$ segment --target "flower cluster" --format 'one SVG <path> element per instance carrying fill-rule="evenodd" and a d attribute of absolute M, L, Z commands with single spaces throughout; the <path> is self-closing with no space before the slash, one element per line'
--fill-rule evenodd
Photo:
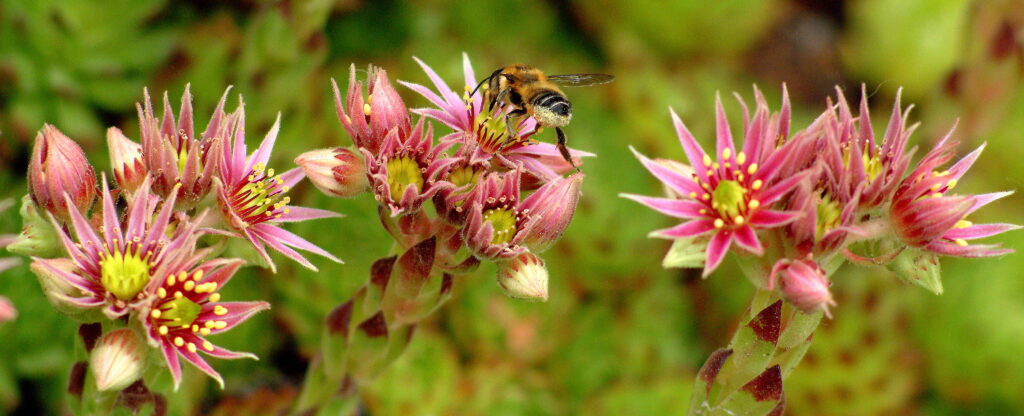
<path fill-rule="evenodd" d="M 54 126 L 46 125 L 38 134 L 29 167 L 29 192 L 21 211 L 26 226 L 8 249 L 33 257 L 31 266 L 51 303 L 62 312 L 95 328 L 107 328 L 106 334 L 85 339 L 87 349 L 92 351 L 89 365 L 99 390 L 119 391 L 140 379 L 151 358 L 169 369 L 177 386 L 182 379 L 181 358 L 189 362 L 223 385 L 222 379 L 203 356 L 229 359 L 255 356 L 223 349 L 207 338 L 230 329 L 270 306 L 265 302 L 222 302 L 220 290 L 246 261 L 216 257 L 225 244 L 236 244 L 273 269 L 274 264 L 266 250 L 266 245 L 307 267 L 316 269 L 296 248 L 338 260 L 315 245 L 281 228 L 282 223 L 337 216 L 327 211 L 291 206 L 287 191 L 305 176 L 299 168 L 277 174 L 268 165 L 280 124 L 276 122 L 255 151 L 247 155 L 244 127 L 245 114 L 242 103 L 229 114 L 224 109 L 228 94 L 224 94 L 202 133 L 195 133 L 191 94 L 187 86 L 176 118 L 165 92 L 162 116 L 157 117 L 147 90 L 138 108 L 140 141 L 131 140 L 117 128 L 109 128 L 107 136 L 113 175 L 96 174 L 81 147 Z M 161 354 L 148 354 L 151 348 Z"/>
<path fill-rule="evenodd" d="M 499 263 L 502 286 L 511 296 L 523 298 L 525 291 L 507 290 L 511 287 L 534 287 L 532 299 L 547 299 L 547 271 L 526 273 L 522 270 L 543 269 L 543 260 L 523 254 L 540 252 L 554 244 L 571 221 L 579 197 L 583 174 L 564 175 L 574 169 L 562 157 L 554 145 L 536 141 L 537 123 L 531 118 L 522 119 L 511 138 L 504 115 L 510 109 L 500 105 L 489 112 L 480 92 L 472 91 L 478 81 L 468 59 L 464 57 L 464 82 L 453 90 L 428 66 L 416 58 L 437 91 L 422 85 L 400 81 L 436 107 L 408 109 L 382 68 L 369 67 L 366 96 L 352 66 L 346 95 L 334 84 L 336 109 L 341 126 L 351 135 L 354 146 L 310 151 L 295 159 L 313 183 L 328 196 L 352 197 L 369 191 L 378 203 L 382 223 L 404 250 L 432 237 L 438 237 L 439 268 L 454 268 L 483 259 Z M 437 138 L 428 118 L 453 130 Z M 594 155 L 574 150 L 570 154 L 576 159 Z M 510 279 L 540 279 L 544 280 L 509 284 Z M 433 210 L 424 209 L 427 203 L 433 203 Z M 414 124 L 411 115 L 421 117 Z"/>
<path fill-rule="evenodd" d="M 689 259 L 676 265 L 703 267 L 705 276 L 717 268 L 734 242 L 746 264 L 754 264 L 754 283 L 767 290 L 780 289 L 783 297 L 806 312 L 825 309 L 833 303 L 829 288 L 829 273 L 845 260 L 888 266 L 906 279 L 936 291 L 936 286 L 900 273 L 913 268 L 900 266 L 905 262 L 935 262 L 937 256 L 979 257 L 1000 255 L 1012 251 L 993 245 L 972 244 L 968 241 L 1019 228 L 1009 224 L 973 224 L 966 216 L 1010 192 L 963 196 L 950 192 L 980 154 L 983 145 L 948 168 L 942 167 L 953 158 L 956 143 L 948 132 L 912 169 L 908 140 L 916 125 L 907 127 L 908 109 L 902 109 L 898 94 L 889 122 L 879 143 L 874 136 L 864 90 L 857 117 L 839 89 L 836 103 L 829 102 L 826 111 L 803 130 L 790 133 L 790 105 L 784 88 L 781 111 L 771 112 L 761 92 L 755 89 L 756 107 L 752 116 L 743 102 L 743 147 L 737 147 L 720 100 L 716 103 L 716 151 L 708 155 L 674 112 L 672 118 L 689 163 L 650 159 L 636 152 L 642 164 L 668 188 L 668 198 L 623 194 L 661 213 L 684 220 L 682 224 L 652 233 L 656 237 L 676 240 L 668 259 Z M 703 261 L 694 259 L 693 252 L 704 252 Z"/>

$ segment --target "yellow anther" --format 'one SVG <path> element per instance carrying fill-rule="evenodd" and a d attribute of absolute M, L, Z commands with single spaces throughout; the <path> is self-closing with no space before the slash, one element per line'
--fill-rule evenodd
<path fill-rule="evenodd" d="M 169 331 L 169 328 L 165 325 L 161 325 L 158 329 L 159 334 L 162 335 L 167 335 Z"/>
<path fill-rule="evenodd" d="M 957 179 L 951 179 L 951 180 L 947 182 L 947 190 L 954 188 L 957 184 L 958 183 Z"/>
<path fill-rule="evenodd" d="M 708 211 L 705 209 L 701 209 L 700 208 L 699 213 L 703 215 L 707 214 Z"/>
<path fill-rule="evenodd" d="M 215 293 L 211 295 L 210 294 L 209 301 L 212 302 L 217 302 L 221 299 L 221 295 L 219 293 Z"/>
<path fill-rule="evenodd" d="M 370 116 L 371 114 L 371 107 L 369 103 L 365 103 L 363 107 L 363 111 L 366 116 Z"/>
<path fill-rule="evenodd" d="M 173 341 L 176 346 L 180 347 L 184 345 L 184 341 L 182 337 L 175 337 L 174 341 Z"/>
<path fill-rule="evenodd" d="M 966 228 L 971 226 L 974 224 L 970 221 L 966 220 L 961 220 L 956 223 L 955 228 Z"/>
<path fill-rule="evenodd" d="M 722 152 L 722 158 L 727 160 L 728 159 L 732 156 L 731 149 L 729 148 L 724 148 Z"/>
<path fill-rule="evenodd" d="M 167 280 L 167 285 L 170 286 L 174 285 L 176 282 L 175 278 L 172 274 L 172 276 L 169 276 Z"/>
<path fill-rule="evenodd" d="M 760 206 L 760 202 L 758 200 L 754 199 L 753 199 L 748 202 L 748 208 L 752 210 L 755 209 L 756 209 Z"/>
<path fill-rule="evenodd" d="M 758 168 L 758 164 L 757 163 L 753 163 L 749 165 L 747 169 L 747 173 L 752 175 L 756 172 Z"/>
<path fill-rule="evenodd" d="M 194 323 L 191 327 L 192 332 L 198 332 L 199 330 L 199 326 L 195 324 Z"/>
<path fill-rule="evenodd" d="M 713 162 L 715 163 L 712 163 L 712 167 L 714 170 L 718 170 L 719 169 L 721 165 L 717 162 Z"/>
<path fill-rule="evenodd" d="M 702 160 L 703 165 L 706 167 L 711 166 L 712 162 L 712 161 L 709 155 L 705 154 L 704 153 Z"/>
<path fill-rule="evenodd" d="M 187 291 L 190 291 L 194 289 L 195 287 L 195 282 L 190 280 L 188 281 L 186 281 L 184 285 L 184 289 Z"/>
<path fill-rule="evenodd" d="M 711 197 L 712 196 L 708 193 L 706 193 L 702 195 L 701 198 L 706 201 L 710 199 Z"/>
<path fill-rule="evenodd" d="M 344 120 L 346 124 L 352 124 L 351 118 L 346 114 L 345 116 L 344 114 Z"/>
<path fill-rule="evenodd" d="M 713 222 L 715 228 L 722 228 L 724 225 L 724 221 L 720 218 L 718 218 L 714 220 L 714 224 Z"/>
<path fill-rule="evenodd" d="M 214 321 L 206 321 L 203 325 L 207 328 L 212 328 L 215 326 L 216 322 Z"/>
<path fill-rule="evenodd" d="M 695 199 L 697 197 L 697 193 L 695 192 L 691 192 L 687 195 L 691 198 Z"/>
<path fill-rule="evenodd" d="M 222 306 L 220 305 L 216 305 L 214 311 L 215 315 L 222 316 L 227 314 L 228 310 Z"/>
<path fill-rule="evenodd" d="M 179 281 L 184 282 L 187 280 L 188 274 L 185 272 L 183 271 L 179 273 L 177 278 L 178 280 Z"/>
<path fill-rule="evenodd" d="M 156 319 L 160 318 L 161 314 L 162 314 L 161 310 L 157 309 L 153 309 L 150 314 L 152 318 Z"/>
<path fill-rule="evenodd" d="M 735 224 L 739 225 L 743 225 L 745 221 L 744 217 L 742 216 L 736 216 L 734 219 Z"/>
<path fill-rule="evenodd" d="M 755 190 L 759 190 L 763 185 L 763 184 L 762 180 L 758 179 L 756 180 L 754 180 L 751 186 L 752 189 Z"/>
<path fill-rule="evenodd" d="M 713 176 L 714 172 L 714 171 L 709 169 L 709 170 L 706 171 L 706 176 L 710 177 Z"/>
<path fill-rule="evenodd" d="M 200 329 L 200 334 L 204 336 L 208 335 L 212 332 L 211 331 L 209 328 L 205 327 Z"/>
<path fill-rule="evenodd" d="M 158 287 L 157 293 L 160 298 L 164 298 L 167 296 L 167 292 L 165 288 L 161 287 L 159 289 Z"/>
<path fill-rule="evenodd" d="M 176 297 L 174 298 L 179 298 L 179 299 L 183 297 L 183 293 L 180 291 L 176 291 L 174 296 Z"/>
<path fill-rule="evenodd" d="M 959 246 L 964 247 L 968 245 L 967 241 L 961 238 L 958 238 L 954 240 L 955 244 Z"/>
<path fill-rule="evenodd" d="M 746 161 L 747 156 L 746 156 L 745 152 L 741 151 L 737 154 L 736 162 L 741 165 L 745 163 Z"/>
<path fill-rule="evenodd" d="M 931 197 L 936 198 L 942 197 L 943 195 L 944 194 L 940 192 L 936 192 L 931 194 Z"/>
<path fill-rule="evenodd" d="M 214 347 L 212 343 L 210 341 L 204 340 L 203 343 L 203 348 L 208 351 L 214 351 Z"/>
<path fill-rule="evenodd" d="M 190 342 L 189 344 L 188 342 L 187 348 L 190 353 L 195 353 L 197 350 L 197 348 L 195 344 Z"/>
<path fill-rule="evenodd" d="M 216 329 L 222 329 L 226 328 L 227 324 L 227 322 L 225 321 L 216 321 L 215 326 Z"/>

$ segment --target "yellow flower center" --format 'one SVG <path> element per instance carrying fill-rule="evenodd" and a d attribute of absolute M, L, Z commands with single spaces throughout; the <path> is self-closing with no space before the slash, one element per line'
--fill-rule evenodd
<path fill-rule="evenodd" d="M 101 269 L 101 283 L 104 288 L 120 300 L 128 300 L 134 298 L 148 283 L 150 279 L 149 253 L 143 258 L 140 253 L 132 253 L 130 247 L 122 254 L 118 249 L 112 254 L 107 255 L 100 261 Z"/>
<path fill-rule="evenodd" d="M 418 190 L 422 191 L 424 182 L 420 166 L 415 159 L 409 156 L 405 156 L 397 158 L 391 159 L 387 162 L 388 182 L 392 199 L 396 201 L 401 200 L 404 193 L 409 186 L 415 185 Z"/>
<path fill-rule="evenodd" d="M 816 208 L 816 217 L 815 239 L 819 240 L 827 233 L 839 225 L 840 219 L 842 212 L 842 208 L 837 201 L 833 201 L 827 194 L 819 202 Z"/>
<path fill-rule="evenodd" d="M 265 167 L 261 162 L 253 166 L 253 170 L 248 177 L 248 181 L 235 192 L 234 199 L 234 210 L 248 219 L 261 215 L 278 218 L 282 212 L 287 213 L 286 207 L 291 198 L 283 195 L 289 189 L 283 185 L 283 180 L 279 175 L 275 175 L 274 169 L 268 169 L 264 175 Z"/>
<path fill-rule="evenodd" d="M 458 188 L 460 188 L 469 185 L 473 185 L 477 183 L 482 173 L 480 170 L 467 166 L 466 166 L 452 170 L 448 179 Z"/>
<path fill-rule="evenodd" d="M 746 191 L 739 183 L 733 180 L 724 180 L 720 182 L 712 193 L 712 207 L 721 215 L 728 218 L 737 217 L 744 208 L 745 203 L 744 198 Z"/>
<path fill-rule="evenodd" d="M 171 325 L 178 326 L 187 326 L 192 324 L 201 312 L 202 307 L 198 304 L 190 300 L 188 297 L 183 296 L 181 297 L 175 297 L 174 299 L 164 303 L 160 308 L 160 319 L 169 320 Z"/>
<path fill-rule="evenodd" d="M 483 219 L 492 225 L 494 232 L 491 242 L 493 244 L 501 244 L 510 242 L 517 231 L 516 211 L 505 208 L 487 209 L 483 214 Z"/>

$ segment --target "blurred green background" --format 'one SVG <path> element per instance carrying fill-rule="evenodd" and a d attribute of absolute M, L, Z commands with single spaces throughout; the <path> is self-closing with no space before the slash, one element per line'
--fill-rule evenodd
<path fill-rule="evenodd" d="M 227 84 L 246 97 L 250 138 L 261 137 L 279 111 L 284 121 L 272 165 L 285 170 L 303 150 L 349 144 L 334 115 L 328 79 L 346 80 L 349 63 L 382 65 L 393 79 L 429 82 L 410 57 L 418 55 L 453 84 L 461 82 L 461 52 L 468 53 L 480 75 L 509 62 L 528 62 L 551 73 L 606 72 L 619 76 L 612 85 L 569 91 L 577 113 L 568 131 L 571 145 L 600 155 L 586 163 L 582 204 L 562 242 L 544 255 L 551 270 L 551 301 L 543 304 L 520 303 L 503 296 L 490 267 L 458 282 L 456 298 L 424 324 L 406 354 L 364 393 L 367 415 L 683 414 L 694 374 L 710 352 L 726 342 L 753 289 L 730 262 L 706 281 L 695 271 L 663 270 L 659 265 L 668 242 L 646 239 L 647 232 L 672 221 L 616 195 L 621 192 L 659 194 L 659 185 L 626 150 L 629 144 L 650 155 L 682 159 L 666 110 L 671 104 L 704 143 L 711 143 L 714 93 L 737 91 L 750 99 L 752 83 L 760 85 L 776 108 L 784 81 L 794 97 L 796 127 L 809 122 L 838 84 L 854 99 L 860 82 L 868 84 L 877 129 L 884 123 L 897 87 L 904 86 L 904 103 L 917 103 L 913 118 L 924 122 L 912 142 L 926 147 L 959 118 L 958 136 L 968 148 L 988 141 L 988 148 L 960 188 L 973 193 L 1021 188 L 1024 183 L 1024 87 L 1024 4 L 1019 0 L 788 0 L 702 0 L 338 1 L 2 0 L 0 14 L 0 198 L 22 196 L 31 140 L 44 122 L 52 123 L 84 146 L 98 170 L 110 168 L 103 139 L 106 126 L 118 126 L 137 139 L 135 107 L 144 87 L 169 91 L 175 106 L 185 84 L 191 81 L 201 127 Z M 877 270 L 848 267 L 835 275 L 838 306 L 817 334 L 810 354 L 786 385 L 789 415 L 1024 415 L 1024 262 L 1018 254 L 985 261 L 945 261 L 945 294 L 937 297 Z M 390 242 L 378 223 L 373 198 L 329 199 L 305 183 L 291 193 L 299 204 L 341 211 L 346 217 L 289 227 L 347 261 L 341 266 L 316 257 L 317 274 L 279 258 L 280 274 L 249 267 L 223 292 L 228 299 L 266 299 L 275 307 L 216 341 L 227 347 L 255 352 L 262 360 L 213 363 L 226 377 L 226 391 L 190 367 L 181 392 L 171 398 L 172 414 L 257 414 L 288 404 L 317 344 L 322 316 L 364 282 L 371 262 L 387 253 Z M 76 325 L 52 311 L 25 264 L 0 276 L 0 293 L 12 298 L 21 316 L 0 329 L 0 414 L 56 414 L 65 411 L 64 394 Z M 1010 197 L 975 215 L 974 220 L 1024 223 L 1020 196 Z M 0 233 L 16 232 L 20 224 L 13 209 L 0 214 Z M 398 86 L 410 107 L 427 105 L 425 100 Z M 1024 232 L 1002 238 L 1009 247 L 1024 247 Z M 727 99 L 727 107 L 738 126 L 739 106 Z"/>

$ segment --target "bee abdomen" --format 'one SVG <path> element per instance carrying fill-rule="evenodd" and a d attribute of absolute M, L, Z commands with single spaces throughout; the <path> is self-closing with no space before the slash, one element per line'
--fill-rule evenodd
<path fill-rule="evenodd" d="M 571 113 L 571 104 L 564 95 L 552 90 L 544 90 L 536 94 L 531 101 L 531 104 L 535 107 L 546 109 L 560 116 L 569 116 Z"/>

